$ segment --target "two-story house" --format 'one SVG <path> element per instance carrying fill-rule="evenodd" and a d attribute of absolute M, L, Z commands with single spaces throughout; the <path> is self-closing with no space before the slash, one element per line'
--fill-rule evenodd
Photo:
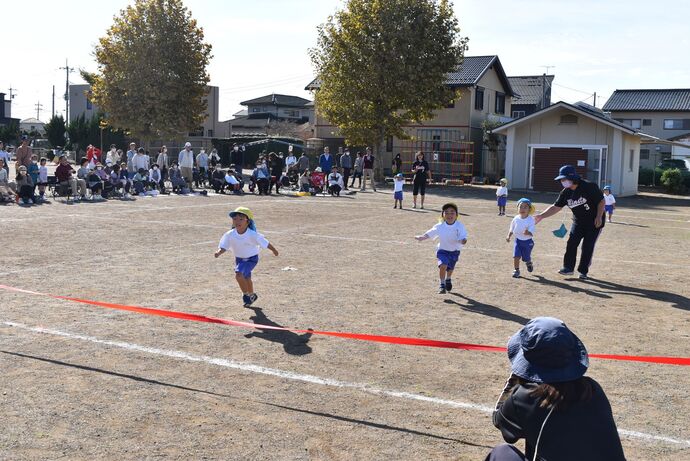
<path fill-rule="evenodd" d="M 239 134 L 265 134 L 272 121 L 285 121 L 300 124 L 311 122 L 313 118 L 313 106 L 310 101 L 301 97 L 274 93 L 239 103 L 248 109 L 235 113 L 234 118 L 223 122 L 226 127 L 225 132 L 227 137 Z"/>
<path fill-rule="evenodd" d="M 0 126 L 2 126 L 14 124 L 19 125 L 20 120 L 15 118 L 11 118 L 11 99 L 6 101 L 5 97 L 5 93 L 0 92 Z"/>
<path fill-rule="evenodd" d="M 647 134 L 659 138 L 659 142 L 645 142 L 640 149 L 640 167 L 652 168 L 665 158 L 672 157 L 673 141 L 681 139 L 690 134 L 690 89 L 646 89 L 644 90 L 616 90 L 611 96 L 603 107 L 604 111 L 609 112 L 612 118 Z"/>
<path fill-rule="evenodd" d="M 389 138 L 383 147 L 382 160 L 384 167 L 391 164 L 394 154 L 401 153 L 406 164 L 414 157 L 414 152 L 419 150 L 432 155 L 427 157 L 433 162 L 443 157 L 465 148 L 468 142 L 473 142 L 471 148 L 474 153 L 474 171 L 476 175 L 484 167 L 480 165 L 483 148 L 483 135 L 482 122 L 489 120 L 500 122 L 510 120 L 511 110 L 511 101 L 515 93 L 497 56 L 466 56 L 456 71 L 448 74 L 445 84 L 457 90 L 458 97 L 446 107 L 435 111 L 433 119 L 403 127 L 412 140 Z M 319 112 L 317 102 L 316 109 L 314 135 L 333 150 L 345 144 L 344 140 L 337 127 L 330 124 Z M 321 82 L 316 78 L 304 89 L 317 92 Z M 431 163 L 432 174 L 435 165 Z"/>
<path fill-rule="evenodd" d="M 511 110 L 511 117 L 514 119 L 530 115 L 539 110 L 549 106 L 551 103 L 551 91 L 554 75 L 544 75 L 538 76 L 516 76 L 508 77 L 511 86 L 517 95 L 512 101 Z"/>

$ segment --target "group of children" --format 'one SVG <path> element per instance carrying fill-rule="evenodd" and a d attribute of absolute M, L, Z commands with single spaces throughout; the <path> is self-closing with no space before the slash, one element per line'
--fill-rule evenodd
<path fill-rule="evenodd" d="M 42 158 L 39 163 L 37 155 L 32 155 L 31 162 L 28 167 L 23 165 L 18 166 L 14 184 L 10 184 L 8 174 L 8 165 L 6 165 L 4 158 L 0 158 L 0 202 L 10 203 L 15 202 L 28 206 L 45 201 L 45 192 L 48 180 L 47 158 Z"/>

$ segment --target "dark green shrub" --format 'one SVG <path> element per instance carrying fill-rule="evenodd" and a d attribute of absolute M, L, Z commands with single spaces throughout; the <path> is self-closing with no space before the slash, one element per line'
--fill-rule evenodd
<path fill-rule="evenodd" d="M 676 168 L 668 169 L 664 171 L 661 177 L 661 182 L 667 189 L 669 193 L 682 193 L 685 188 L 683 182 L 683 176 L 680 170 Z"/>

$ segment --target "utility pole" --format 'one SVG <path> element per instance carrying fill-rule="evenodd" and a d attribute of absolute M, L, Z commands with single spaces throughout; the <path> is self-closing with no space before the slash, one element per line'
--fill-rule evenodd
<path fill-rule="evenodd" d="M 55 115 L 55 85 L 53 85 L 52 98 L 52 117 L 56 116 Z"/>
<path fill-rule="evenodd" d="M 66 63 L 65 67 L 58 68 L 66 71 L 66 89 L 64 97 L 65 101 L 65 125 L 69 124 L 69 74 L 75 70 L 75 69 L 69 66 L 66 58 Z"/>
<path fill-rule="evenodd" d="M 40 102 L 39 100 L 35 105 L 37 111 L 37 115 L 36 117 L 39 121 L 40 119 L 40 112 L 43 106 Z"/>
<path fill-rule="evenodd" d="M 554 68 L 557 66 L 546 65 L 544 66 L 540 66 L 546 69 L 542 76 L 542 94 L 541 107 L 542 109 L 546 107 L 546 77 L 549 72 L 550 68 Z"/>
<path fill-rule="evenodd" d="M 14 99 L 16 95 L 16 88 L 12 88 L 12 86 L 10 86 L 9 90 L 10 100 Z"/>

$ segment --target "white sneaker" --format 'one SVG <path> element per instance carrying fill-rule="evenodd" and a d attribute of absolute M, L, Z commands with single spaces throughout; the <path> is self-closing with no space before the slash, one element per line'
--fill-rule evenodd
<path fill-rule="evenodd" d="M 74 196 L 73 201 L 78 202 L 82 201 L 80 200 L 82 199 L 78 196 Z"/>
<path fill-rule="evenodd" d="M 29 198 L 28 203 L 30 205 L 34 204 L 34 202 L 31 198 L 30 200 Z"/>
<path fill-rule="evenodd" d="M 125 193 L 124 196 L 125 199 L 127 199 L 131 198 L 131 195 L 129 193 Z"/>

